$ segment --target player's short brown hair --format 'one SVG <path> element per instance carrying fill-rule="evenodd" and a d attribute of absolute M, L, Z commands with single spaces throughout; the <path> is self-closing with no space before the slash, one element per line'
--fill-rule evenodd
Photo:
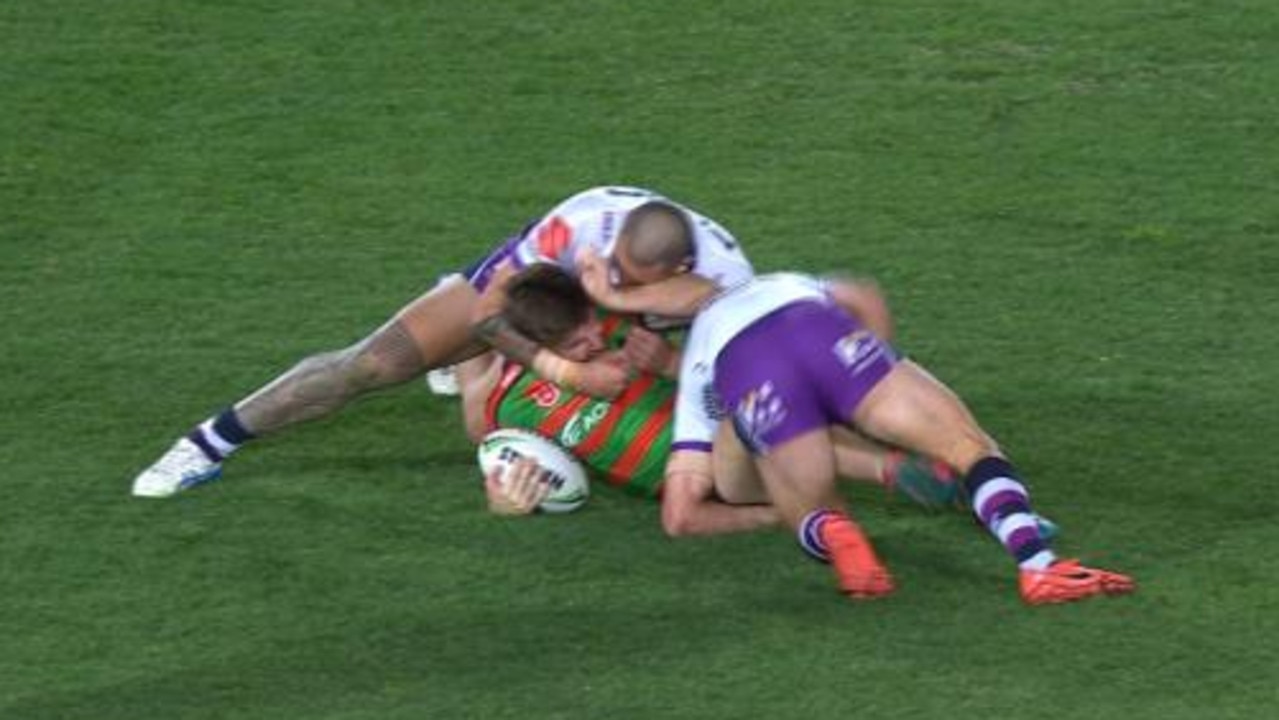
<path fill-rule="evenodd" d="M 507 286 L 503 315 L 515 330 L 543 346 L 554 346 L 566 339 L 577 328 L 589 321 L 592 306 L 589 297 L 577 279 L 558 266 L 542 263 L 538 263 L 525 268 L 512 277 Z"/>

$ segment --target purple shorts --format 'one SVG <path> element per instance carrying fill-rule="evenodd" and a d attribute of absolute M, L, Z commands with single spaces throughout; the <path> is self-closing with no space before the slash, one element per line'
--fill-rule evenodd
<path fill-rule="evenodd" d="M 754 322 L 730 341 L 719 354 L 715 369 L 715 390 L 730 412 L 738 435 L 755 454 L 762 454 L 794 437 L 818 428 L 851 422 L 852 414 L 869 391 L 893 369 L 899 359 L 893 348 L 836 307 L 820 302 L 795 302 Z"/>

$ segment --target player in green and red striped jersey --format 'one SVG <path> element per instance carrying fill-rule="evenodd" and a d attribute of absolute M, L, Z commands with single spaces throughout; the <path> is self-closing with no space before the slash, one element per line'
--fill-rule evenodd
<path fill-rule="evenodd" d="M 625 316 L 597 312 L 578 315 L 572 325 L 553 326 L 545 319 L 565 315 L 545 303 L 586 308 L 586 298 L 578 282 L 548 266 L 528 270 L 509 285 L 508 320 L 523 333 L 575 361 L 601 358 L 636 369 L 624 391 L 612 400 L 597 399 L 553 384 L 519 365 L 490 354 L 458 367 L 468 434 L 474 441 L 495 428 L 517 428 L 535 431 L 567 448 L 598 476 L 636 496 L 663 498 L 663 525 L 670 534 L 714 533 L 753 529 L 778 522 L 767 498 L 758 493 L 749 458 L 730 432 L 716 442 L 718 483 L 711 487 L 662 492 L 665 467 L 670 448 L 678 355 L 666 340 Z M 946 471 L 847 435 L 839 445 L 840 468 L 845 475 L 896 486 L 922 504 L 940 504 L 952 500 L 955 487 Z M 533 471 L 501 483 L 491 478 L 487 489 L 492 510 L 504 514 L 527 514 L 541 499 Z M 537 293 L 523 293 L 528 285 L 537 285 Z"/>
<path fill-rule="evenodd" d="M 673 380 L 651 372 L 638 373 L 615 399 L 602 399 L 565 389 L 512 362 L 503 360 L 497 382 L 488 393 L 483 406 L 487 429 L 506 428 L 529 429 L 556 441 L 598 474 L 632 494 L 647 497 L 657 497 L 670 447 L 675 384 Z M 595 323 L 605 347 L 612 351 L 623 351 L 628 337 L 644 332 L 627 317 L 601 313 Z"/>

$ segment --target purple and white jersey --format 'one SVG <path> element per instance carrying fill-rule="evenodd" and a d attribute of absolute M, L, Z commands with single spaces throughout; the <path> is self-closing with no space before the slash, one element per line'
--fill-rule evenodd
<path fill-rule="evenodd" d="M 758 320 L 790 304 L 807 301 L 829 302 L 825 282 L 815 277 L 793 273 L 778 273 L 760 276 L 726 289 L 714 297 L 696 316 L 684 345 L 678 387 L 671 449 L 711 451 L 716 425 L 726 415 L 714 389 L 716 360 L 723 349 L 733 338 Z"/>
<path fill-rule="evenodd" d="M 606 259 L 612 255 L 621 228 L 631 210 L 645 203 L 657 200 L 675 205 L 686 213 L 692 225 L 695 250 L 693 272 L 724 287 L 745 281 L 754 274 L 736 239 L 721 225 L 703 215 L 650 190 L 624 186 L 607 186 L 588 189 L 565 200 L 527 230 L 514 250 L 515 263 L 521 267 L 540 262 L 556 264 L 577 276 L 577 255 L 582 248 L 590 247 Z"/>

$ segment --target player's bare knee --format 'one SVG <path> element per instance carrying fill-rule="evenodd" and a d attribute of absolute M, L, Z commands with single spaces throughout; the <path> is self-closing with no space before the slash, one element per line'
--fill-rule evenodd
<path fill-rule="evenodd" d="M 368 391 L 402 383 L 420 376 L 426 369 L 422 356 L 412 338 L 398 322 L 392 322 L 361 342 L 343 351 L 344 358 L 343 365 L 347 382 L 360 391 Z"/>

